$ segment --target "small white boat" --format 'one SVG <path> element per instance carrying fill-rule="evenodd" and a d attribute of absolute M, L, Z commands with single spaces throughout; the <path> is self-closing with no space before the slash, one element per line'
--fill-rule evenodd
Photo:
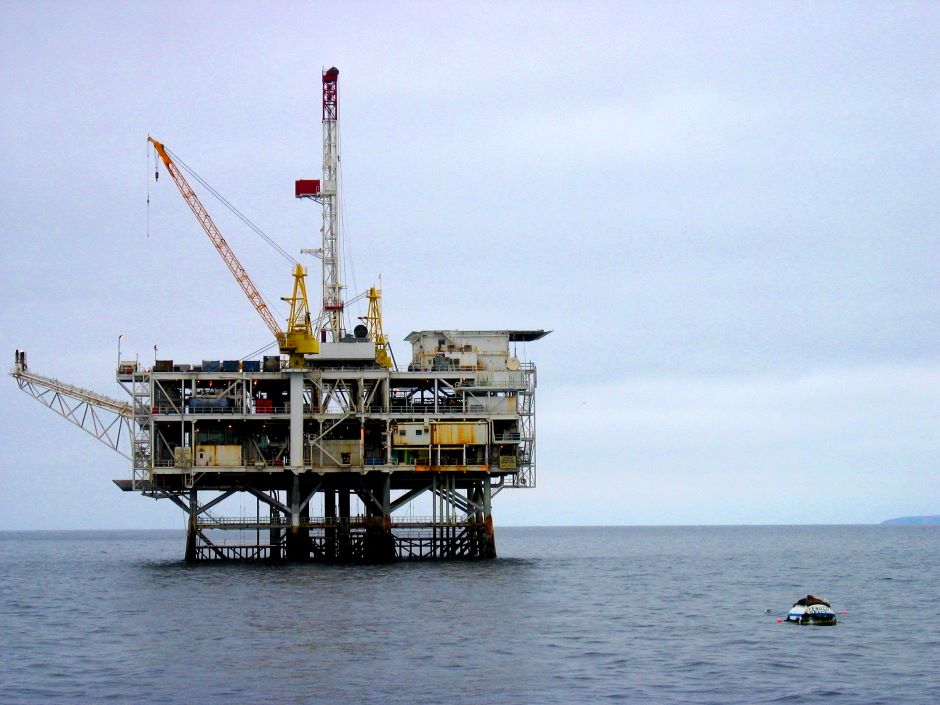
<path fill-rule="evenodd" d="M 837 624 L 836 615 L 828 601 L 810 595 L 799 600 L 790 608 L 785 621 L 797 623 L 803 625 L 816 625 L 833 626 Z"/>

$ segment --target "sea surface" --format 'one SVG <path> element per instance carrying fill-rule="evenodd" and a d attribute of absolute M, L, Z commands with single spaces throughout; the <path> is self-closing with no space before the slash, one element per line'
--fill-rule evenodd
<path fill-rule="evenodd" d="M 0 532 L 0 703 L 810 703 L 940 703 L 940 526 L 822 526 L 818 527 L 497 528 L 499 559 L 485 562 L 446 562 L 359 566 L 215 564 L 186 565 L 181 559 L 185 541 L 182 532 Z M 806 627 L 776 622 L 796 599 L 810 593 L 826 596 L 840 615 L 837 627 Z"/>

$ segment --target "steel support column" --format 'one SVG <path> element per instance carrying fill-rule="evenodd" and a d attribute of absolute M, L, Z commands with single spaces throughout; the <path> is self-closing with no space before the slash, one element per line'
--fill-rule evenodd
<path fill-rule="evenodd" d="M 337 556 L 336 499 L 336 491 L 331 488 L 324 491 L 324 549 L 325 557 L 329 560 L 335 560 Z"/>
<path fill-rule="evenodd" d="M 269 558 L 272 560 L 281 560 L 281 529 L 274 526 L 273 525 L 280 517 L 279 510 L 274 504 L 270 504 L 270 520 L 272 525 L 269 530 L 269 539 L 270 547 Z M 276 490 L 274 493 L 276 500 Z"/>
<path fill-rule="evenodd" d="M 391 530 L 391 476 L 387 473 L 378 473 L 378 478 L 370 478 L 366 492 L 371 491 L 371 501 L 365 503 L 367 510 L 365 544 L 365 559 L 369 562 L 380 562 L 394 560 L 396 553 L 395 538 Z"/>
<path fill-rule="evenodd" d="M 288 491 L 288 505 L 290 509 L 290 524 L 286 539 L 286 557 L 288 561 L 299 561 L 310 560 L 309 532 L 301 529 L 301 491 L 307 483 L 301 481 L 300 475 L 294 474 L 291 485 Z"/>
<path fill-rule="evenodd" d="M 186 562 L 193 562 L 197 560 L 197 550 L 196 552 L 198 526 L 197 527 L 198 515 L 197 489 L 191 489 L 189 493 L 189 504 L 188 508 L 189 512 L 187 528 L 185 558 Z"/>
<path fill-rule="evenodd" d="M 304 392 L 304 375 L 302 370 L 291 370 L 289 374 L 290 382 L 290 434 L 289 438 L 290 466 L 298 471 L 304 467 L 303 430 Z"/>
<path fill-rule="evenodd" d="M 491 508 L 492 498 L 491 482 L 490 477 L 483 478 L 483 516 L 485 536 L 484 537 L 484 543 L 480 557 L 483 558 L 496 558 L 495 534 Z"/>
<path fill-rule="evenodd" d="M 342 562 L 350 561 L 352 554 L 352 550 L 350 528 L 350 492 L 349 488 L 341 483 L 337 491 L 338 495 L 338 523 L 336 540 L 337 544 L 336 559 Z"/>

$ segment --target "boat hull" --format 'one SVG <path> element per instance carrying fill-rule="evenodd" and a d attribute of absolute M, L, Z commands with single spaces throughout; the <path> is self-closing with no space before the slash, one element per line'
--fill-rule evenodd
<path fill-rule="evenodd" d="M 821 604 L 809 605 L 811 606 L 795 605 L 789 610 L 786 621 L 804 625 L 835 626 L 837 623 L 837 618 L 831 607 Z"/>

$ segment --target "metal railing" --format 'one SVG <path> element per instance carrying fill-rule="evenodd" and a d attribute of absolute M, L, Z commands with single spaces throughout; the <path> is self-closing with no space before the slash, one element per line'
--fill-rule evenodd
<path fill-rule="evenodd" d="M 493 438 L 493 442 L 499 443 L 500 442 L 517 442 L 521 441 L 521 434 L 518 432 L 506 432 L 499 434 L 494 434 Z"/>
<path fill-rule="evenodd" d="M 268 528 L 288 528 L 292 525 L 288 517 L 271 518 L 266 516 L 233 516 L 225 517 L 212 516 L 203 518 L 198 521 L 199 528 L 209 529 Z M 441 526 L 455 527 L 468 526 L 477 523 L 464 517 L 403 516 L 397 517 L 393 515 L 391 521 L 391 528 L 417 528 Z M 368 518 L 361 515 L 347 518 L 333 517 L 312 517 L 301 520 L 299 527 L 304 528 L 363 528 L 382 519 L 374 517 Z"/>
<path fill-rule="evenodd" d="M 392 403 L 389 407 L 389 413 L 394 414 L 413 414 L 422 415 L 445 414 L 453 414 L 457 415 L 470 413 L 465 409 L 463 404 L 438 404 L 436 411 L 433 404 L 400 404 Z"/>
<path fill-rule="evenodd" d="M 209 407 L 197 409 L 184 408 L 185 410 L 168 405 L 160 405 L 153 406 L 152 411 L 155 415 L 185 415 L 189 416 L 204 415 L 252 415 L 289 414 L 289 407 L 283 406 L 273 407 L 269 410 L 261 410 L 235 406 L 233 407 Z M 305 413 L 310 413 L 309 407 L 305 405 Z"/>

